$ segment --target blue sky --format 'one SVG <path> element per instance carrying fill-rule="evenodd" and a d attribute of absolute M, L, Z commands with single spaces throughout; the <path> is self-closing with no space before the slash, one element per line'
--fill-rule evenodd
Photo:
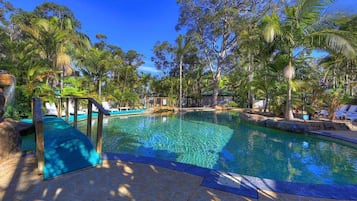
<path fill-rule="evenodd" d="M 72 11 L 77 19 L 82 23 L 82 27 L 81 31 L 88 35 L 91 39 L 95 41 L 95 36 L 98 32 L 108 37 L 107 42 L 120 47 L 125 51 L 132 49 L 144 55 L 145 64 L 139 70 L 155 74 L 159 74 L 151 62 L 152 50 L 157 41 L 168 41 L 173 42 L 178 34 L 175 30 L 175 26 L 178 20 L 179 10 L 175 0 L 96 0 L 52 0 L 51 2 L 69 7 Z M 32 11 L 37 6 L 47 1 L 45 0 L 9 0 L 16 8 L 21 8 L 27 11 Z"/>
<path fill-rule="evenodd" d="M 69 7 L 72 11 L 77 19 L 82 23 L 82 32 L 86 33 L 91 39 L 95 40 L 95 34 L 100 33 L 106 35 L 108 38 L 107 42 L 120 47 L 125 51 L 132 49 L 144 55 L 145 64 L 139 69 L 145 72 L 150 72 L 154 74 L 159 74 L 150 60 L 153 47 L 157 41 L 166 41 L 173 42 L 178 34 L 175 30 L 175 26 L 178 20 L 179 10 L 175 0 L 85 0 L 52 0 L 51 2 Z M 47 1 L 45 0 L 8 0 L 17 8 L 21 8 L 27 11 L 31 11 L 37 6 Z M 357 12 L 357 0 L 337 0 L 336 6 L 331 6 L 328 10 L 341 10 Z"/>

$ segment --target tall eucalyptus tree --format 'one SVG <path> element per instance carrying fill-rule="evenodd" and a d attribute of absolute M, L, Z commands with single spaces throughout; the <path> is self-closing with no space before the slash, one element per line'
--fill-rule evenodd
<path fill-rule="evenodd" d="M 124 54 L 123 63 L 124 63 L 123 70 L 123 78 L 122 76 L 123 82 L 123 89 L 126 90 L 130 91 L 130 90 L 135 88 L 136 83 L 138 80 L 138 68 L 144 63 L 143 58 L 142 60 L 143 55 L 134 50 L 129 50 Z"/>
<path fill-rule="evenodd" d="M 240 63 L 246 67 L 248 72 L 248 108 L 252 108 L 253 104 L 254 92 L 252 84 L 254 80 L 254 75 L 264 67 L 266 67 L 266 63 L 267 57 L 271 56 L 271 47 L 264 42 L 264 39 L 261 34 L 261 28 L 260 26 L 262 17 L 272 10 L 275 5 L 270 1 L 266 1 L 258 5 L 252 7 L 248 14 L 242 15 L 241 16 L 243 23 L 241 23 L 237 31 L 239 35 L 238 45 L 239 45 L 237 56 L 239 56 Z"/>
<path fill-rule="evenodd" d="M 214 106 L 217 104 L 220 80 L 224 71 L 228 71 L 232 66 L 231 62 L 236 49 L 238 46 L 238 33 L 240 29 L 239 25 L 243 22 L 243 18 L 240 16 L 247 14 L 257 5 L 265 3 L 261 0 L 252 1 L 250 0 L 242 0 L 238 1 L 234 0 L 223 0 L 219 1 L 215 0 L 177 0 L 180 7 L 180 16 L 177 28 L 187 30 L 187 34 L 194 42 L 200 52 L 200 57 L 204 58 L 207 67 L 211 74 L 213 82 L 213 93 L 212 102 Z"/>

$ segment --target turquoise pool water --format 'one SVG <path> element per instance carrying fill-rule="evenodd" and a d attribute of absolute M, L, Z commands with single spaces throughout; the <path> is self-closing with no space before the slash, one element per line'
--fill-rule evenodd
<path fill-rule="evenodd" d="M 104 124 L 103 152 L 109 152 L 126 153 L 135 155 L 151 157 L 181 162 L 223 171 L 283 181 L 307 183 L 328 184 L 357 184 L 357 146 L 326 138 L 305 134 L 297 134 L 249 125 L 241 122 L 238 113 L 191 112 L 180 115 L 162 116 L 145 116 L 117 117 L 105 119 Z M 86 132 L 85 122 L 80 122 L 79 127 L 81 131 Z"/>

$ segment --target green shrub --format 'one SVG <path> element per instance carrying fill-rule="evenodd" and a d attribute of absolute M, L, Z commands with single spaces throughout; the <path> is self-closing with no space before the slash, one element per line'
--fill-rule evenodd
<path fill-rule="evenodd" d="M 226 105 L 229 107 L 238 107 L 238 104 L 236 102 L 232 101 L 231 101 Z"/>

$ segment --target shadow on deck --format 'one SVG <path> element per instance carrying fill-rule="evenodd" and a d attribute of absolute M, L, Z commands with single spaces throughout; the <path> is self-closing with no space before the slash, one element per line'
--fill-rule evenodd
<path fill-rule="evenodd" d="M 44 162 L 43 175 L 44 179 L 51 178 L 65 173 L 84 168 L 98 165 L 102 163 L 101 157 L 95 150 L 91 142 L 88 137 L 83 134 L 75 128 L 71 126 L 62 119 L 55 117 L 43 117 L 44 124 L 43 128 L 44 140 Z"/>

